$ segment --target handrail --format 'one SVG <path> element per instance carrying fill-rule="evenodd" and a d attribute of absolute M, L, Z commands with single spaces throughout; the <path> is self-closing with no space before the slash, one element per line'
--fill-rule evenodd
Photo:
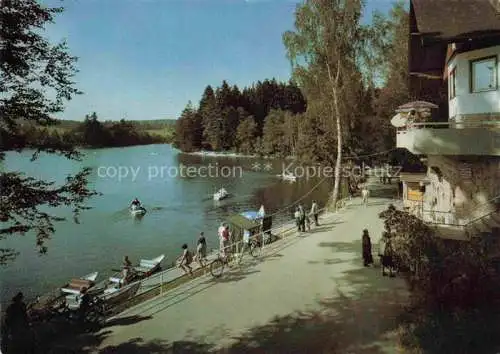
<path fill-rule="evenodd" d="M 443 225 L 456 226 L 464 228 L 468 227 L 472 224 L 489 216 L 497 212 L 497 210 L 491 210 L 491 204 L 496 201 L 500 201 L 500 195 L 498 195 L 485 202 L 477 205 L 470 211 L 472 212 L 478 210 L 481 208 L 488 207 L 488 210 L 484 214 L 469 220 L 465 223 L 457 223 L 435 222 L 436 221 L 430 222 L 426 222 L 427 224 L 438 225 Z M 456 214 L 451 212 L 447 212 L 430 210 L 422 210 L 422 218 L 424 217 L 423 213 L 433 213 L 450 215 L 456 218 Z"/>

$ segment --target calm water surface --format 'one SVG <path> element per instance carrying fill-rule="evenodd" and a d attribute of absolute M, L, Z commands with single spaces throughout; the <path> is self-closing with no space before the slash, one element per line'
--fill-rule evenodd
<path fill-rule="evenodd" d="M 320 207 L 326 199 L 331 188 L 329 180 L 322 182 L 318 179 L 299 179 L 297 183 L 285 182 L 276 177 L 289 162 L 228 157 L 204 157 L 183 154 L 168 145 L 151 145 L 135 147 L 91 150 L 86 150 L 83 162 L 71 161 L 54 155 L 44 155 L 34 162 L 30 162 L 31 152 L 9 153 L 1 167 L 8 171 L 20 171 L 35 177 L 61 182 L 67 174 L 73 173 L 86 166 L 94 168 L 90 181 L 93 187 L 104 195 L 92 199 L 88 204 L 93 208 L 83 212 L 78 225 L 71 219 L 56 224 L 56 233 L 47 243 L 49 250 L 47 255 L 37 255 L 33 235 L 15 236 L 1 242 L 4 247 L 12 247 L 21 252 L 15 262 L 0 268 L 0 302 L 5 303 L 19 290 L 30 296 L 48 291 L 62 284 L 69 279 L 97 271 L 101 273 L 100 278 L 112 273 L 111 269 L 120 267 L 122 257 L 127 254 L 133 262 L 143 258 L 152 258 L 164 253 L 167 257 L 165 265 L 175 260 L 183 243 L 187 243 L 194 249 L 199 231 L 205 231 L 209 248 L 217 247 L 217 226 L 230 214 L 247 210 L 256 210 L 263 204 L 268 214 L 278 212 L 273 221 L 275 225 L 291 219 L 291 210 L 288 206 L 307 194 L 303 201 L 308 208 L 313 198 L 320 201 Z M 128 204 L 137 196 L 149 212 L 141 219 L 132 218 L 128 210 Z M 231 198 L 218 202 L 213 201 L 212 194 L 223 185 L 231 194 Z M 62 216 L 71 216 L 69 209 L 59 209 L 50 211 Z M 122 177 L 113 174 L 121 166 Z M 184 166 L 182 174 L 179 166 Z"/>

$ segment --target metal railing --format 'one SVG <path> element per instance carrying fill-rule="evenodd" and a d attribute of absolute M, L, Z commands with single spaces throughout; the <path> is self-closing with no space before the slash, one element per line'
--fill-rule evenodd
<path fill-rule="evenodd" d="M 130 307 L 145 301 L 153 299 L 162 295 L 171 289 L 164 291 L 164 287 L 186 276 L 183 271 L 176 265 L 154 274 L 144 279 L 136 281 L 141 283 L 138 291 L 134 295 L 118 305 L 115 313 L 120 312 Z M 280 225 L 264 231 L 252 236 L 253 237 L 258 237 L 262 240 L 261 244 L 261 253 L 273 243 L 282 241 L 290 235 L 290 231 L 298 229 L 295 221 L 289 221 Z M 243 256 L 241 252 L 243 244 L 246 240 L 239 240 L 228 245 L 225 249 L 230 249 L 235 257 L 239 257 Z M 206 258 L 206 266 L 209 267 L 210 263 L 217 258 L 221 251 L 220 249 L 212 249 L 212 251 Z M 266 233 L 278 236 L 276 242 L 263 242 Z M 329 209 L 325 207 L 318 210 L 320 215 Z M 200 270 L 201 266 L 193 267 L 193 272 Z M 145 300 L 138 301 L 142 296 Z M 197 262 L 193 261 L 190 265 L 193 265 Z M 237 252 L 232 252 L 236 248 Z M 348 202 L 343 205 L 347 206 Z"/>
<path fill-rule="evenodd" d="M 479 222 L 481 222 L 485 219 L 498 212 L 497 206 L 500 202 L 500 195 L 499 195 L 483 203 L 477 205 L 471 208 L 462 208 L 457 211 L 469 214 L 468 217 L 459 218 L 456 212 L 449 211 L 421 210 L 420 217 L 425 223 L 433 225 L 440 225 L 458 227 L 466 231 L 470 230 L 470 227 Z"/>
<path fill-rule="evenodd" d="M 397 128 L 397 134 L 403 134 L 407 132 L 412 130 L 425 128 L 438 129 L 440 128 L 445 129 L 470 128 L 495 127 L 500 127 L 500 121 L 496 120 L 491 121 L 471 121 L 457 122 L 453 121 L 445 122 L 419 122 L 409 123 L 406 126 Z"/>

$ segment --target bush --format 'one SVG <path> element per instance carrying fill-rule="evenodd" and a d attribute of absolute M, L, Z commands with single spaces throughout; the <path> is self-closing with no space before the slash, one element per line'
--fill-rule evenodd
<path fill-rule="evenodd" d="M 500 288 L 495 261 L 488 256 L 488 249 L 482 241 L 463 241 L 445 240 L 437 237 L 432 229 L 416 217 L 391 207 L 380 214 L 387 231 L 391 233 L 398 264 L 403 273 L 411 291 L 411 306 L 409 310 L 411 315 L 405 327 L 403 339 L 405 345 L 415 348 L 417 346 L 425 352 L 484 353 L 495 347 L 497 341 L 494 333 L 498 328 L 498 319 L 497 312 L 491 310 L 497 308 L 497 292 Z"/>

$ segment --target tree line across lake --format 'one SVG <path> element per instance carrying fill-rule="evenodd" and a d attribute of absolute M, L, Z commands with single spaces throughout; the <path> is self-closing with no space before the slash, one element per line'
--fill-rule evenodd
<path fill-rule="evenodd" d="M 55 146 L 72 145 L 89 148 L 120 147 L 161 143 L 172 143 L 174 133 L 174 120 L 162 120 L 128 121 L 124 120 L 99 122 L 96 112 L 86 116 L 83 122 L 62 120 L 58 121 L 56 125 L 45 126 L 27 121 L 20 126 L 20 134 L 2 137 L 3 145 L 11 149 L 17 149 L 23 147 Z"/>
<path fill-rule="evenodd" d="M 414 164 L 419 162 L 407 152 L 395 151 L 373 157 L 374 153 L 394 150 L 396 133 L 389 121 L 398 106 L 412 99 L 408 89 L 407 51 L 408 12 L 403 3 L 396 3 L 388 15 L 375 13 L 371 24 L 363 27 L 359 22 L 362 5 L 356 9 L 351 22 L 341 23 L 345 28 L 329 28 L 328 16 L 333 17 L 347 13 L 347 9 L 339 8 L 339 13 L 325 14 L 332 9 L 330 5 L 309 2 L 296 10 L 310 16 L 309 9 L 315 7 L 326 15 L 324 27 L 332 31 L 331 35 L 337 42 L 333 44 L 323 37 L 320 26 L 315 33 L 306 31 L 299 22 L 297 31 L 284 33 L 283 39 L 289 58 L 294 62 L 292 79 L 288 82 L 265 79 L 241 90 L 225 81 L 217 88 L 207 85 L 197 106 L 190 101 L 176 122 L 175 146 L 183 151 L 190 152 L 199 150 L 224 151 L 280 157 L 292 156 L 305 163 L 319 163 L 330 166 L 335 166 L 339 157 L 344 160 L 351 155 L 359 162 L 368 161 Z M 301 56 L 309 61 L 308 66 L 294 59 Z M 310 52 L 312 47 L 325 49 Z M 304 43 L 310 43 L 310 47 L 299 47 Z M 335 53 L 331 58 L 328 50 Z"/>

